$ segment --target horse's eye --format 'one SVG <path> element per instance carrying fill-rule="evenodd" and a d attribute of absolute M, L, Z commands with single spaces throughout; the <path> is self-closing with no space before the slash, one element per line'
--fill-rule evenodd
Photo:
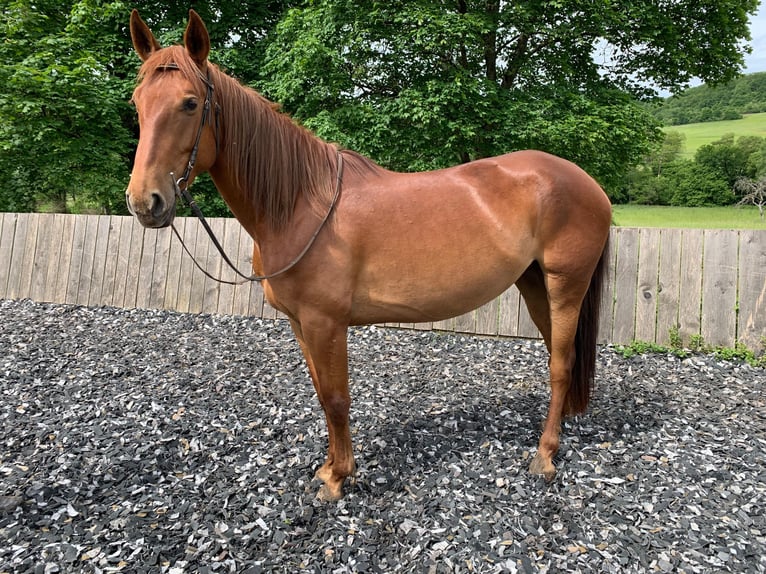
<path fill-rule="evenodd" d="M 196 110 L 198 106 L 198 101 L 194 98 L 189 98 L 185 100 L 184 99 L 183 108 L 186 111 L 192 111 Z"/>

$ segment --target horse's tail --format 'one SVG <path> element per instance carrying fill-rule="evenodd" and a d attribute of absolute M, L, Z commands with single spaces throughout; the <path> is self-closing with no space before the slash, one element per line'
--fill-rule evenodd
<path fill-rule="evenodd" d="M 575 338 L 575 360 L 572 370 L 572 378 L 567 396 L 566 409 L 570 415 L 582 413 L 586 410 L 590 399 L 592 383 L 594 378 L 595 370 L 599 320 L 603 285 L 608 265 L 609 253 L 609 238 L 608 236 L 601 255 L 591 278 L 590 284 L 582 303 Z"/>

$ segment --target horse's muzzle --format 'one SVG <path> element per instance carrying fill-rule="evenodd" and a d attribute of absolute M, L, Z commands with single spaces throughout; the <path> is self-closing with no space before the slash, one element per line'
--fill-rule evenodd
<path fill-rule="evenodd" d="M 159 192 L 152 192 L 149 196 L 148 201 L 139 202 L 133 200 L 129 191 L 126 194 L 126 202 L 129 212 L 134 215 L 143 226 L 149 228 L 163 228 L 168 226 L 173 222 L 175 215 L 175 197 L 168 203 Z"/>

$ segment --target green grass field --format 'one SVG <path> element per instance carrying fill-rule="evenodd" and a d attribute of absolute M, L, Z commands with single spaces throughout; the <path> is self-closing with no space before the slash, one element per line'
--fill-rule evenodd
<path fill-rule="evenodd" d="M 757 208 L 753 207 L 722 207 L 700 208 L 629 205 L 614 205 L 613 210 L 613 220 L 615 225 L 627 227 L 699 228 L 716 229 L 761 229 L 766 230 L 766 220 L 761 220 Z"/>
<path fill-rule="evenodd" d="M 737 136 L 753 136 L 766 137 L 766 113 L 745 115 L 743 119 L 735 120 L 689 124 L 676 126 L 667 126 L 664 131 L 675 131 L 686 135 L 683 157 L 691 159 L 698 148 L 702 146 L 713 142 L 725 135 L 733 133 Z"/>

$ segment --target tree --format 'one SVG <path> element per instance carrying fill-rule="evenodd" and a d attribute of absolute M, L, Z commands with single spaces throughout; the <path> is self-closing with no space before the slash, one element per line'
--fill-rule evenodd
<path fill-rule="evenodd" d="M 188 12 L 187 6 L 153 0 L 56 0 L 1 0 L 3 8 L 0 18 L 0 81 L 4 87 L 0 95 L 0 210 L 30 211 L 39 207 L 58 211 L 92 209 L 113 213 L 125 213 L 124 194 L 138 132 L 134 110 L 128 105 L 139 63 L 132 49 L 128 28 L 130 8 L 136 7 L 143 12 L 166 44 L 180 42 Z M 289 1 L 236 1 L 209 0 L 195 3 L 195 8 L 205 16 L 217 47 L 214 57 L 244 82 L 259 78 L 266 42 Z M 195 190 L 207 190 L 199 200 L 212 216 L 229 213 L 210 182 L 199 181 Z"/>
<path fill-rule="evenodd" d="M 766 176 L 756 180 L 742 177 L 737 180 L 734 187 L 735 191 L 743 195 L 737 205 L 745 205 L 749 204 L 757 206 L 759 210 L 760 218 L 764 220 L 764 210 L 766 207 Z"/>
<path fill-rule="evenodd" d="M 662 203 L 677 206 L 699 207 L 731 205 L 735 200 L 732 190 L 718 172 L 709 167 L 690 160 L 679 160 L 668 166 L 663 177 L 664 181 Z"/>
<path fill-rule="evenodd" d="M 747 17 L 757 9 L 758 1 L 718 0 L 701 4 L 693 0 L 663 3 L 616 1 L 589 2 L 552 0 L 515 2 L 454 0 L 380 1 L 327 0 L 289 11 L 281 23 L 267 56 L 264 91 L 322 135 L 368 154 L 391 168 L 410 169 L 437 167 L 526 147 L 544 148 L 579 162 L 607 185 L 640 159 L 660 136 L 653 121 L 631 96 L 647 96 L 654 86 L 678 91 L 694 76 L 718 82 L 732 78 L 742 63 L 741 41 L 748 38 Z"/>
<path fill-rule="evenodd" d="M 206 20 L 215 48 L 211 58 L 242 81 L 259 87 L 323 136 L 363 152 L 391 168 L 426 169 L 533 146 L 573 159 L 611 187 L 661 136 L 648 111 L 633 99 L 651 92 L 651 85 L 677 91 L 693 76 L 720 83 L 733 77 L 742 61 L 740 43 L 747 38 L 747 16 L 755 10 L 757 0 L 651 2 L 559 0 L 504 2 L 497 0 L 325 0 L 321 2 L 278 0 L 197 0 L 193 6 Z M 0 63 L 0 209 L 30 210 L 40 205 L 60 209 L 120 211 L 137 135 L 136 116 L 128 104 L 139 62 L 132 51 L 127 30 L 129 8 L 138 7 L 164 44 L 180 42 L 187 6 L 153 0 L 2 0 Z M 211 184 L 201 202 L 218 201 Z M 221 203 L 213 203 L 217 214 L 226 212 Z"/>
<path fill-rule="evenodd" d="M 740 177 L 754 177 L 756 165 L 751 159 L 752 155 L 760 151 L 763 145 L 763 138 L 755 136 L 747 136 L 737 137 L 733 134 L 727 134 L 715 142 L 700 147 L 695 154 L 695 162 L 717 172 L 722 176 L 731 189 Z"/>
<path fill-rule="evenodd" d="M 123 6 L 121 2 L 103 3 L 97 27 L 89 17 L 90 9 L 88 1 L 64 3 L 42 0 L 37 2 L 13 1 L 5 6 L 0 24 L 5 40 L 0 46 L 0 82 L 4 87 L 0 100 L 0 173 L 2 180 L 0 198 L 13 196 L 16 188 L 23 190 L 20 201 L 10 202 L 10 208 L 28 208 L 40 202 L 50 204 L 56 209 L 65 209 L 68 201 L 80 199 L 94 203 L 109 211 L 120 204 L 128 169 L 125 152 L 131 145 L 130 134 L 122 121 L 128 110 L 122 79 L 113 76 L 109 63 L 98 57 L 100 32 L 115 25 Z"/>
<path fill-rule="evenodd" d="M 661 145 L 653 151 L 645 158 L 644 163 L 651 171 L 654 176 L 660 177 L 665 166 L 677 160 L 680 156 L 685 144 L 686 135 L 677 131 L 668 131 L 663 134 Z"/>

